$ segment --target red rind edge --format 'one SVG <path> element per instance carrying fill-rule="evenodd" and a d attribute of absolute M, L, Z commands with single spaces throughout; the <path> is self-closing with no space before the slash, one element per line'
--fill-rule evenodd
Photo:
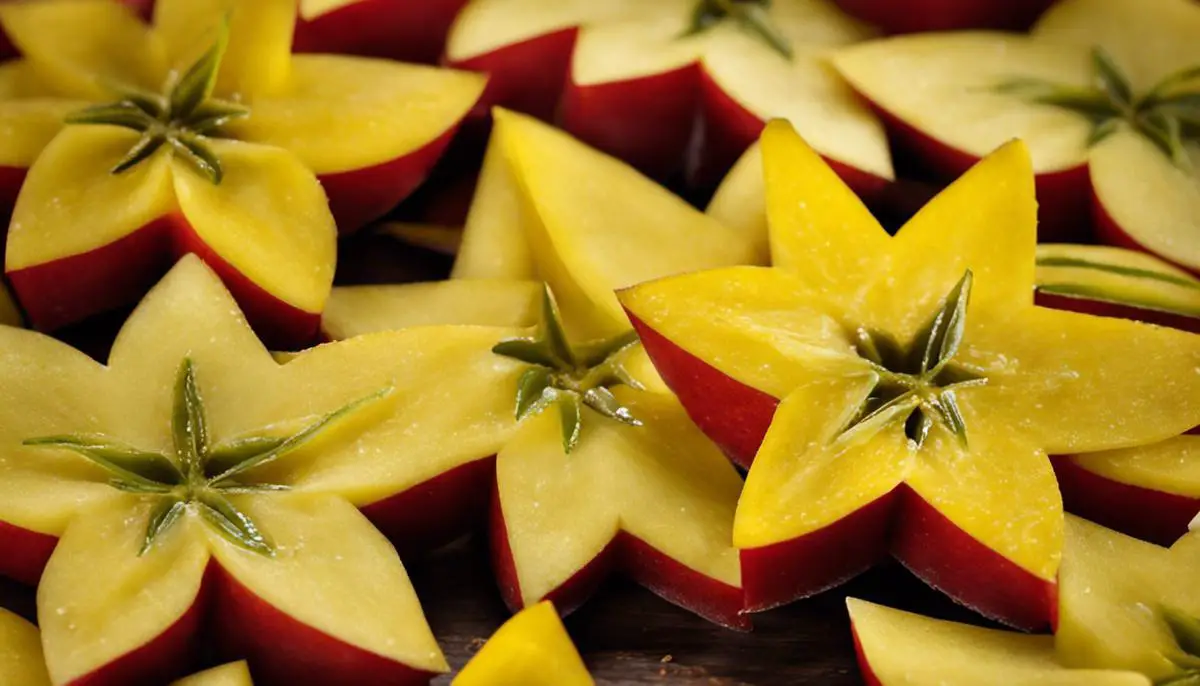
<path fill-rule="evenodd" d="M 398 2 L 394 0 L 359 0 L 309 20 L 298 19 L 292 48 L 297 53 L 349 54 L 433 64 L 441 55 L 450 26 L 467 0 L 423 0 L 419 2 Z"/>
<path fill-rule="evenodd" d="M 676 345 L 626 310 L 628 316 L 653 364 L 664 381 L 678 397 L 692 421 L 738 465 L 749 468 L 768 429 L 779 402 L 776 398 L 736 381 Z"/>
<path fill-rule="evenodd" d="M 883 686 L 882 682 L 880 681 L 871 668 L 860 639 L 852 621 L 851 623 L 851 630 L 857 661 L 865 686 Z"/>
<path fill-rule="evenodd" d="M 474 118 L 488 118 L 492 106 L 500 106 L 525 113 L 549 122 L 554 118 L 568 75 L 578 28 L 568 28 L 510 45 L 460 61 L 445 60 L 446 66 L 488 74 L 488 81 L 483 94 L 470 116 Z"/>
<path fill-rule="evenodd" d="M 1045 292 L 1039 290 L 1035 292 L 1035 304 L 1043 307 L 1086 314 L 1144 322 L 1194 333 L 1200 333 L 1200 317 L 1139 307 L 1110 301 L 1097 300 L 1082 296 L 1075 297 Z"/>
<path fill-rule="evenodd" d="M 31 531 L 0 520 L 0 551 L 4 551 L 0 558 L 0 575 L 30 586 L 36 586 L 58 542 L 58 537 Z"/>

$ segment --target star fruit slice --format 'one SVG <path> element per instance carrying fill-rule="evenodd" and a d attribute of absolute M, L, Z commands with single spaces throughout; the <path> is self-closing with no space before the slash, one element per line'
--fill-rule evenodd
<path fill-rule="evenodd" d="M 561 303 L 569 332 L 582 340 L 612 336 L 628 330 L 629 324 L 612 290 L 668 274 L 751 261 L 753 241 L 709 219 L 672 194 L 619 161 L 594 150 L 555 129 L 523 115 L 496 110 L 496 123 L 451 278 L 501 278 L 546 281 Z"/>
<path fill-rule="evenodd" d="M 594 684 L 551 602 L 543 601 L 523 610 L 504 623 L 455 678 L 451 686 L 502 686 L 506 684 L 522 684 L 526 686 L 590 686 Z"/>
<path fill-rule="evenodd" d="M 745 629 L 736 552 L 729 544 L 734 507 L 742 482 L 720 452 L 698 431 L 627 339 L 617 338 L 620 347 L 589 368 L 595 371 L 615 360 L 618 381 L 600 383 L 611 404 L 599 406 L 564 389 L 595 378 L 583 362 L 564 385 L 545 378 L 543 386 L 525 386 L 534 373 L 560 373 L 538 364 L 527 365 L 520 381 L 507 386 L 521 426 L 498 453 L 491 516 L 493 562 L 505 601 L 515 610 L 549 598 L 568 613 L 580 605 L 611 572 L 623 573 L 669 600 L 721 624 Z M 514 309 L 508 291 L 519 291 L 529 299 L 530 282 L 466 279 L 431 284 L 337 288 L 324 329 L 356 335 L 419 324 L 459 324 L 485 310 L 489 320 L 507 311 L 514 325 L 527 317 L 528 300 Z M 548 295 L 542 306 L 540 336 L 549 337 L 546 320 L 561 334 L 559 315 Z M 612 348 L 612 341 L 570 345 L 577 360 L 589 349 Z"/>
<path fill-rule="evenodd" d="M 702 184 L 714 183 L 710 176 L 723 172 L 757 136 L 767 118 L 785 117 L 803 129 L 857 186 L 871 191 L 892 177 L 892 167 L 881 125 L 844 85 L 823 64 L 829 49 L 873 36 L 873 31 L 823 0 L 717 3 L 706 0 L 664 0 L 655 3 L 570 1 L 557 3 L 553 10 L 525 0 L 488 0 L 470 4 L 456 21 L 447 44 L 448 62 L 488 72 L 492 78 L 483 100 L 547 119 L 557 111 L 565 130 L 661 179 L 679 170 L 684 157 L 695 157 L 686 171 Z"/>
<path fill-rule="evenodd" d="M 122 683 L 173 678 L 202 639 L 200 618 L 216 632 L 206 641 L 248 659 L 267 680 L 330 683 L 388 678 L 397 683 L 422 683 L 446 667 L 392 544 L 355 508 L 388 500 L 393 504 L 391 521 L 435 528 L 461 515 L 457 499 L 417 487 L 415 497 L 398 480 L 383 478 L 402 464 L 416 487 L 464 462 L 488 462 L 512 429 L 510 393 L 462 393 L 467 402 L 446 404 L 444 393 L 458 395 L 467 379 L 485 389 L 515 383 L 520 368 L 490 353 L 495 341 L 517 330 L 480 327 L 431 327 L 367 336 L 310 350 L 281 365 L 259 344 L 216 277 L 195 258 L 184 258 L 129 318 L 105 367 L 47 336 L 16 329 L 0 328 L 9 361 L 1 372 L 10 401 L 0 413 L 0 435 L 8 446 L 45 436 L 96 435 L 147 451 L 174 455 L 172 396 L 181 359 L 194 367 L 211 451 L 266 444 L 261 466 L 245 471 L 245 489 L 231 488 L 220 520 L 191 500 L 165 525 L 154 484 L 110 486 L 114 473 L 71 451 L 43 446 L 10 447 L 0 468 L 0 541 L 7 552 L 0 571 L 38 586 L 38 613 L 53 684 Z M 284 438 L 291 441 L 284 452 L 264 453 Z M 327 429 L 304 433 L 317 417 Z M 242 521 L 237 533 L 226 524 Z"/>
<path fill-rule="evenodd" d="M 1139 671 L 1155 680 L 1155 684 L 1172 683 L 1184 684 L 1200 675 L 1200 584 L 1195 573 L 1200 561 L 1200 536 L 1193 532 L 1184 536 L 1168 549 L 1133 539 L 1081 519 L 1070 517 L 1061 578 L 1061 590 L 1058 622 L 1055 637 L 1057 651 L 1063 664 Z"/>
<path fill-rule="evenodd" d="M 947 686 L 1150 686 L 1150 680 L 1135 672 L 1066 668 L 1056 658 L 1053 637 L 1011 632 L 934 619 L 847 597 L 847 601 L 860 671 L 867 686 L 895 686 L 937 683 Z"/>
<path fill-rule="evenodd" d="M 984 613 L 1022 627 L 1041 627 L 1050 621 L 1062 542 L 1062 507 L 1047 453 L 1083 452 L 1148 444 L 1178 434 L 1199 422 L 1200 340 L 1180 332 L 1124 321 L 1033 307 L 1035 206 L 1030 160 L 1020 144 L 1010 144 L 987 158 L 931 202 L 892 239 L 843 183 L 785 123 L 769 127 L 763 141 L 774 269 L 739 267 L 665 278 L 624 291 L 620 296 L 660 374 L 702 429 L 736 459 L 751 467 L 734 526 L 749 607 L 761 610 L 838 584 L 890 551 L 926 582 Z M 928 372 L 911 371 L 920 360 L 937 361 Z"/>

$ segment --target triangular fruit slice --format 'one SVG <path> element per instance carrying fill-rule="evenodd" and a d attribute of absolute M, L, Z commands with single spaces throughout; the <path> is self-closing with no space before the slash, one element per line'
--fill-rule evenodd
<path fill-rule="evenodd" d="M 299 0 L 299 20 L 296 27 L 294 46 L 295 52 L 350 54 L 429 64 L 435 64 L 442 52 L 446 36 L 455 17 L 468 0 L 422 0 L 415 2 L 388 0 Z"/>
<path fill-rule="evenodd" d="M 209 669 L 172 683 L 171 686 L 253 686 L 250 672 L 245 662 L 234 662 Z"/>
<path fill-rule="evenodd" d="M 758 135 L 767 119 L 781 117 L 791 120 L 862 193 L 880 189 L 893 174 L 883 129 L 849 90 L 831 74 L 823 62 L 828 49 L 867 38 L 871 30 L 844 15 L 829 0 L 788 0 L 718 3 L 701 0 L 599 3 L 583 0 L 554 3 L 553 7 L 521 0 L 486 0 L 470 4 L 455 23 L 446 48 L 449 64 L 488 72 L 491 77 L 484 101 L 520 109 L 548 119 L 557 111 L 565 130 L 659 178 L 679 171 L 694 136 L 700 141 L 687 165 L 693 183 L 711 187 Z"/>
<path fill-rule="evenodd" d="M 1200 677 L 1200 579 L 1195 572 L 1200 566 L 1200 534 L 1189 533 L 1168 549 L 1133 539 L 1078 518 L 1069 517 L 1065 552 L 1061 571 L 1059 616 L 1055 636 L 1057 652 L 1065 665 L 1137 670 L 1155 680 L 1155 684 L 1180 683 Z"/>
<path fill-rule="evenodd" d="M 917 686 L 927 684 L 946 686 L 1150 686 L 1150 680 L 1138 673 L 1088 669 L 1069 669 L 1057 661 L 1052 637 L 985 628 L 925 617 L 848 597 L 847 602 L 860 670 L 867 686 Z"/>
<path fill-rule="evenodd" d="M 665 189 L 618 160 L 590 148 L 560 131 L 524 115 L 499 110 L 481 177 L 464 232 L 461 249 L 452 274 L 454 278 L 502 278 L 543 280 L 548 283 L 561 303 L 569 331 L 581 340 L 615 335 L 628 330 L 629 322 L 612 291 L 660 276 L 721 265 L 745 263 L 754 258 L 754 237 L 741 235 L 701 213 Z"/>
<path fill-rule="evenodd" d="M 589 686 L 594 684 L 551 602 L 543 601 L 523 610 L 504 623 L 453 680 L 452 686 Z"/>

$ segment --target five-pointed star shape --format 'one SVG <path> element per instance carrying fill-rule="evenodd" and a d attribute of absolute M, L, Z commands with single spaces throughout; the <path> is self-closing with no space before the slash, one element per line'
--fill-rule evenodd
<path fill-rule="evenodd" d="M 407 507 L 390 511 L 419 526 L 445 506 L 437 494 L 419 488 L 411 497 L 393 472 L 422 475 L 413 486 L 456 465 L 485 459 L 496 452 L 513 429 L 510 392 L 492 392 L 515 384 L 520 366 L 490 353 L 496 340 L 520 330 L 479 327 L 427 327 L 320 346 L 279 364 L 254 336 L 218 278 L 195 257 L 187 257 L 149 294 L 119 333 L 106 367 L 45 335 L 0 327 L 2 405 L 0 416 L 0 572 L 38 586 L 38 615 L 53 684 L 110 684 L 177 676 L 199 644 L 202 617 L 211 618 L 215 645 L 249 662 L 268 679 L 294 683 L 422 683 L 446 667 L 392 544 L 354 507 L 389 498 Z M 98 465 L 70 450 L 22 443 L 45 436 L 92 435 L 137 451 L 172 455 L 179 444 L 175 390 L 182 359 L 194 366 L 196 390 L 205 408 L 207 443 L 216 449 L 289 435 L 353 401 L 390 389 L 286 454 L 239 475 L 247 493 L 225 490 L 226 499 L 262 534 L 272 551 L 236 544 L 219 523 L 233 521 L 246 531 L 242 515 L 215 519 L 195 500 L 146 547 L 151 518 L 167 495 Z M 99 456 L 128 466 L 145 458 L 109 451 Z"/>
<path fill-rule="evenodd" d="M 732 268 L 661 279 L 620 294 L 659 372 L 704 431 L 743 464 L 752 464 L 733 529 L 750 607 L 766 608 L 834 586 L 891 553 L 929 584 L 990 616 L 1024 627 L 1043 627 L 1051 618 L 1063 535 L 1062 503 L 1046 452 L 1083 452 L 1155 442 L 1200 422 L 1200 337 L 1148 325 L 1043 309 L 1033 305 L 1036 206 L 1028 154 L 1018 141 L 996 151 L 939 195 L 893 237 L 889 236 L 838 178 L 785 122 L 774 122 L 764 134 L 763 149 L 774 268 Z M 964 310 L 948 308 L 965 282 L 972 285 Z M 922 373 L 931 353 L 943 372 L 934 378 Z M 906 358 L 897 351 L 916 342 L 933 344 Z"/>

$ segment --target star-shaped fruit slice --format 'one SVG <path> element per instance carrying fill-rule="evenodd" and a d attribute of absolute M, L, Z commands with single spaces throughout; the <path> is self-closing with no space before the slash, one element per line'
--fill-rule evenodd
<path fill-rule="evenodd" d="M 38 586 L 38 617 L 53 685 L 160 683 L 181 675 L 203 645 L 247 662 L 268 683 L 423 684 L 446 667 L 394 548 L 359 509 L 388 502 L 389 523 L 436 529 L 452 520 L 459 502 L 451 480 L 431 481 L 455 464 L 487 460 L 512 433 L 511 388 L 524 368 L 490 352 L 496 341 L 520 330 L 483 327 L 425 327 L 320 346 L 279 364 L 254 336 L 216 276 L 196 257 L 186 257 L 150 292 L 119 333 L 106 366 L 42 334 L 0 327 L 0 382 L 6 393 L 0 420 L 0 573 Z M 420 477 L 408 493 L 384 477 L 400 463 Z"/>
<path fill-rule="evenodd" d="M 432 64 L 441 56 L 449 29 L 456 16 L 468 0 L 299 0 L 299 15 L 293 48 L 296 52 L 350 54 Z"/>
<path fill-rule="evenodd" d="M 452 686 L 506 686 L 512 684 L 527 686 L 590 686 L 594 684 L 551 602 L 542 601 L 523 610 L 505 622 L 453 680 Z"/>
<path fill-rule="evenodd" d="M 693 182 L 711 186 L 758 136 L 767 118 L 784 117 L 794 122 L 859 191 L 868 192 L 882 187 L 894 175 L 883 129 L 858 99 L 830 71 L 824 61 L 830 49 L 870 37 L 870 29 L 844 15 L 829 0 L 678 0 L 599 2 L 572 0 L 547 4 L 520 0 L 478 0 L 466 6 L 452 28 L 445 53 L 448 64 L 490 74 L 483 102 L 509 107 L 550 120 L 556 113 L 565 130 L 659 178 L 677 172 L 694 136 L 701 140 L 687 166 Z"/>
<path fill-rule="evenodd" d="M 7 66 L 17 94 L 54 96 L 0 100 L 0 120 L 18 119 L 19 127 L 4 130 L 17 144 L 5 166 L 29 167 L 21 187 L 8 236 L 6 270 L 34 327 L 50 330 L 102 311 L 135 302 L 181 253 L 197 252 L 220 274 L 258 329 L 274 344 L 294 346 L 312 340 L 334 274 L 336 227 L 348 232 L 390 209 L 421 181 L 482 89 L 483 81 L 475 75 L 368 59 L 321 55 L 289 55 L 297 4 L 292 0 L 162 0 L 155 5 L 153 25 L 147 25 L 128 8 L 112 0 L 53 0 L 0 6 L 0 21 L 25 58 Z M 61 115 L 63 98 L 75 101 L 60 133 L 47 117 Z"/>
<path fill-rule="evenodd" d="M 847 601 L 860 671 L 867 686 L 916 686 L 930 684 L 945 686 L 1152 686 L 1149 679 L 1135 672 L 1094 669 L 1071 669 L 1058 662 L 1052 636 L 1030 635 L 929 618 L 848 597 Z"/>
<path fill-rule="evenodd" d="M 1059 657 L 1067 665 L 1136 670 L 1154 679 L 1154 683 L 1185 686 L 1200 678 L 1200 579 L 1195 572 L 1200 564 L 1200 535 L 1189 533 L 1167 548 L 1130 538 L 1081 519 L 1071 518 L 1060 579 L 1061 589 L 1058 620 L 1055 638 Z"/>
<path fill-rule="evenodd" d="M 1200 80 L 1197 75 L 1200 64 L 1200 7 L 1189 0 L 1064 0 L 1044 15 L 1029 35 L 977 32 L 942 33 L 898 37 L 851 47 L 834 56 L 835 67 L 883 115 L 900 146 L 939 176 L 951 180 L 1004 141 L 1019 136 L 1030 148 L 1037 177 L 1042 235 L 1051 239 L 1080 233 L 1091 210 L 1094 228 L 1108 243 L 1145 249 L 1194 271 L 1200 269 Z"/>
<path fill-rule="evenodd" d="M 1159 442 L 1200 423 L 1200 337 L 1139 323 L 1034 307 L 1036 209 L 1029 155 L 1018 141 L 999 149 L 930 202 L 892 238 L 883 230 L 854 195 L 784 121 L 768 126 L 763 143 L 774 268 L 739 267 L 666 278 L 627 290 L 619 295 L 657 369 L 700 427 L 734 459 L 751 467 L 733 527 L 749 608 L 764 609 L 834 586 L 891 553 L 927 583 L 985 614 L 1020 627 L 1036 628 L 1050 623 L 1062 543 L 1062 504 L 1047 454 L 1097 451 Z"/>
<path fill-rule="evenodd" d="M 669 600 L 720 623 L 743 628 L 737 555 L 730 544 L 733 507 L 742 483 L 734 470 L 690 421 L 651 368 L 613 294 L 615 288 L 664 275 L 726 264 L 749 255 L 745 241 L 629 168 L 528 117 L 500 111 L 452 281 L 402 286 L 362 286 L 335 289 L 323 326 L 333 339 L 423 324 L 537 325 L 531 335 L 496 342 L 497 356 L 522 362 L 523 373 L 503 388 L 520 428 L 498 453 L 491 530 L 495 566 L 505 600 L 515 610 L 551 597 L 563 612 L 576 608 L 611 571 L 623 572 Z"/>

